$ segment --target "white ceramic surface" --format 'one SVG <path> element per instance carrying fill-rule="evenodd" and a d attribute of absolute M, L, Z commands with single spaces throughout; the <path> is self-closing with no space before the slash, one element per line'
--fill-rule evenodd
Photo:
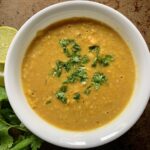
<path fill-rule="evenodd" d="M 146 44 L 143 38 L 140 33 L 132 23 L 125 17 L 121 14 L 115 10 L 107 6 L 93 2 L 87 1 L 69 1 L 67 2 L 61 3 L 54 5 L 48 7 L 39 12 L 29 19 L 21 28 L 18 32 L 13 41 L 9 49 L 6 61 L 5 70 L 5 82 L 6 88 L 10 103 L 16 114 L 26 127 L 36 135 L 48 142 L 61 146 L 71 148 L 87 148 L 102 145 L 111 141 L 117 138 L 123 134 L 132 127 L 141 115 L 148 101 L 150 94 L 150 55 Z M 95 19 L 103 22 L 107 24 L 117 31 L 128 44 L 131 49 L 134 56 L 137 67 L 137 77 L 134 92 L 130 102 L 126 108 L 115 120 L 108 124 L 100 128 L 85 132 L 76 132 L 63 130 L 55 127 L 49 124 L 40 118 L 30 107 L 24 95 L 21 83 L 20 71 L 23 57 L 29 44 L 36 35 L 37 31 L 46 27 L 50 24 L 65 18 L 76 17 L 87 17 Z"/>

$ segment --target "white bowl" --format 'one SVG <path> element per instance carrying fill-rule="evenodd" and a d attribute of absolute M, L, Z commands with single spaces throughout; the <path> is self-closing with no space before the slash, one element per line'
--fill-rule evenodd
<path fill-rule="evenodd" d="M 10 103 L 13 109 L 19 118 L 26 127 L 32 132 L 39 137 L 46 141 L 54 144 L 59 146 L 71 148 L 88 148 L 97 146 L 102 145 L 111 141 L 119 137 L 132 127 L 141 115 L 145 108 L 149 98 L 150 94 L 150 55 L 146 44 L 143 38 L 140 33 L 134 25 L 124 16 L 117 11 L 109 7 L 95 2 L 85 1 L 69 1 L 50 6 L 44 9 L 36 14 L 27 21 L 21 28 L 18 32 L 10 46 L 7 57 L 6 61 L 5 72 L 5 82 L 6 88 Z M 77 17 L 87 17 L 95 19 L 104 22 L 118 32 L 121 36 L 127 43 L 131 49 L 134 57 L 137 69 L 137 76 L 134 93 L 129 103 L 123 112 L 114 120 L 108 124 L 100 128 L 95 129 L 90 131 L 82 132 L 69 131 L 61 129 L 49 124 L 42 119 L 32 110 L 27 101 L 22 88 L 21 79 L 21 66 L 23 57 L 29 45 L 32 40 L 36 35 L 37 31 L 46 27 L 50 24 L 63 19 L 73 17 Z"/>

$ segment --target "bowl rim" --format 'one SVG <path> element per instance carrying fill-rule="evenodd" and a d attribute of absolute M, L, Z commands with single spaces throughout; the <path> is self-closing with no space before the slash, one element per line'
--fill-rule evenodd
<path fill-rule="evenodd" d="M 145 108 L 147 103 L 150 96 L 150 85 L 149 88 L 149 94 L 145 96 L 145 102 L 144 100 L 141 106 L 140 112 L 137 113 L 139 114 L 135 116 L 134 119 L 130 120 L 128 125 L 116 134 L 112 135 L 112 137 L 107 139 L 100 143 L 99 140 L 95 141 L 91 140 L 95 143 L 92 143 L 84 145 L 81 144 L 77 145 L 70 144 L 72 145 L 70 145 L 67 143 L 62 144 L 58 139 L 58 141 L 50 140 L 45 136 L 39 132 L 36 131 L 38 130 L 34 128 L 36 127 L 31 127 L 30 123 L 27 123 L 27 120 L 25 121 L 22 116 L 23 115 L 19 114 L 17 109 L 18 109 L 15 103 L 13 102 L 11 97 L 13 96 L 11 90 L 12 87 L 9 86 L 9 80 L 10 82 L 9 73 L 9 60 L 13 52 L 13 50 L 12 50 L 15 44 L 18 39 L 19 35 L 24 29 L 28 27 L 33 20 L 37 18 L 41 15 L 48 12 L 50 10 L 48 9 L 53 9 L 61 7 L 68 5 L 79 4 L 88 5 L 92 5 L 92 7 L 102 7 L 118 15 L 127 22 L 128 25 L 132 26 L 133 29 L 138 35 L 140 37 L 145 48 L 146 51 L 146 48 L 148 53 L 148 48 L 142 36 L 135 26 L 124 16 L 121 13 L 106 5 L 91 1 L 66 1 L 68 2 L 63 2 L 52 5 L 45 8 L 34 15 L 28 20 L 25 23 L 20 29 L 16 35 L 9 48 L 8 54 L 6 60 L 4 76 L 5 76 L 5 81 L 6 89 L 9 99 L 9 101 L 14 111 L 17 115 L 18 117 L 25 125 L 31 131 L 36 135 L 46 141 L 59 146 L 70 148 L 87 148 L 94 147 L 105 144 L 114 140 L 122 135 L 130 129 L 136 122 L 142 114 Z M 150 60 L 148 65 L 150 66 Z M 74 132 L 70 131 L 69 132 L 73 133 Z M 148 57 L 150 58 L 150 55 L 148 54 L 149 55 Z M 150 76 L 150 72 L 148 72 L 149 74 Z M 93 131 L 94 130 L 92 130 L 91 135 Z M 64 133 L 67 132 L 66 130 Z"/>

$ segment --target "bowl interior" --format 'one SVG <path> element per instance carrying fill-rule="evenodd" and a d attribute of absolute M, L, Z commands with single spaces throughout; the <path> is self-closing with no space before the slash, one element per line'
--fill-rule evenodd
<path fill-rule="evenodd" d="M 139 32 L 135 27 L 129 20 L 119 13 L 111 8 L 103 5 L 92 2 L 85 2 L 78 1 L 74 2 L 67 2 L 51 6 L 41 11 L 28 20 L 21 28 L 18 32 L 10 47 L 6 61 L 5 74 L 5 80 L 6 88 L 11 105 L 19 118 L 33 133 L 45 140 L 54 144 L 65 147 L 76 148 L 83 148 L 92 147 L 104 144 L 113 140 L 121 135 L 129 129 L 137 120 L 143 111 L 147 103 L 150 91 L 150 83 L 149 79 L 150 73 L 148 66 L 150 69 L 150 56 L 145 42 Z M 46 27 L 50 24 L 63 19 L 72 17 L 86 17 L 98 20 L 103 22 L 117 31 L 126 42 L 132 51 L 135 61 L 137 69 L 137 76 L 134 93 L 130 102 L 124 111 L 113 121 L 107 125 L 103 127 L 93 130 L 85 132 L 74 132 L 62 130 L 55 127 L 49 124 L 42 119 L 32 110 L 27 102 L 23 92 L 21 81 L 20 73 L 22 62 L 22 60 L 27 48 L 32 40 L 36 36 L 36 32 Z"/>

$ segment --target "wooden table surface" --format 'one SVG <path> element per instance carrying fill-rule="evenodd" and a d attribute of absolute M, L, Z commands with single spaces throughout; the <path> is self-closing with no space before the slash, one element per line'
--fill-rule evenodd
<path fill-rule="evenodd" d="M 28 19 L 34 14 L 40 10 L 52 4 L 64 1 L 65 0 L 0 0 L 0 25 L 5 25 L 12 26 L 18 29 L 22 26 L 27 19 Z M 136 124 L 125 134 L 118 139 L 106 145 L 99 147 L 98 147 L 94 149 L 101 150 L 150 150 L 150 102 L 149 102 L 143 114 Z M 129 18 L 137 27 L 140 31 L 145 39 L 150 49 L 150 0 L 94 0 L 96 1 L 104 4 L 114 8 L 115 9 L 119 11 Z M 44 143 L 41 149 L 42 150 L 61 150 L 64 148 L 57 147 L 53 145 L 46 143 Z"/>

